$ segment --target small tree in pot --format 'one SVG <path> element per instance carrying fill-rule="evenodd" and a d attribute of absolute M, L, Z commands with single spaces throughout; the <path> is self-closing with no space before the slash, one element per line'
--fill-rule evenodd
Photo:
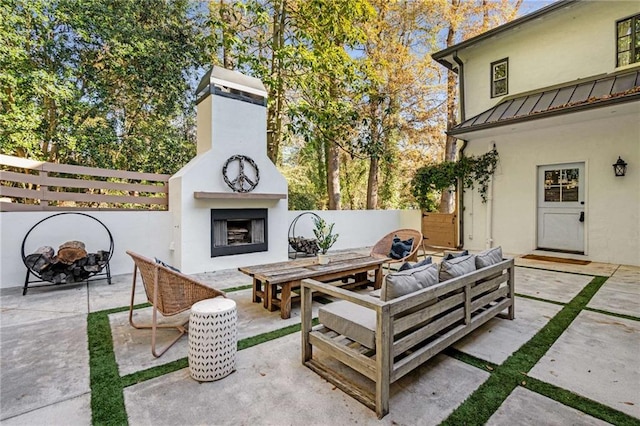
<path fill-rule="evenodd" d="M 326 221 L 319 217 L 314 217 L 315 228 L 313 231 L 317 240 L 317 244 L 320 249 L 320 254 L 318 255 L 319 263 L 324 264 L 328 263 L 328 259 L 326 256 L 327 251 L 333 246 L 340 234 L 333 234 L 333 230 L 335 223 L 328 224 Z"/>

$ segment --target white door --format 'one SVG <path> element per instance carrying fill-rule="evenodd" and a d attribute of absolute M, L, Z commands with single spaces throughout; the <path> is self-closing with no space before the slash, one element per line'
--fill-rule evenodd
<path fill-rule="evenodd" d="M 538 234 L 537 243 L 538 249 L 584 254 L 584 223 L 585 219 L 584 204 L 584 163 L 572 163 L 570 164 L 558 164 L 538 167 Z"/>

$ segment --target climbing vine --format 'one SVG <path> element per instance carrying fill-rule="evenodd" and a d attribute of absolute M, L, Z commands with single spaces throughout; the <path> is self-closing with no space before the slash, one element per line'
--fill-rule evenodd
<path fill-rule="evenodd" d="M 424 166 L 418 169 L 412 181 L 412 193 L 418 202 L 421 208 L 426 209 L 432 202 L 434 192 L 440 192 L 456 185 L 459 180 L 465 188 L 472 188 L 476 187 L 484 203 L 487 199 L 488 182 L 495 171 L 499 158 L 497 150 L 495 148 L 485 154 L 478 156 L 463 157 L 457 162 L 446 161 L 441 163 Z"/>

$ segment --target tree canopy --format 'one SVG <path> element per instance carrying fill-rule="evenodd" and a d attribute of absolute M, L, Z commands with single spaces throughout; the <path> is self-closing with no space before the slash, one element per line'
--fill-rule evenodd
<path fill-rule="evenodd" d="M 432 61 L 429 54 L 513 18 L 522 0 L 435 0 L 431 1 L 339 0 L 181 0 L 147 1 L 121 0 L 8 0 L 0 3 L 0 141 L 2 153 L 46 161 L 149 172 L 174 173 L 195 155 L 195 84 L 211 65 L 221 65 L 262 79 L 268 89 L 267 154 L 289 179 L 290 209 L 401 208 L 419 205 L 411 190 L 411 180 L 419 167 L 455 156 L 455 141 L 446 139 L 444 130 L 454 122 L 456 110 L 455 78 Z"/>

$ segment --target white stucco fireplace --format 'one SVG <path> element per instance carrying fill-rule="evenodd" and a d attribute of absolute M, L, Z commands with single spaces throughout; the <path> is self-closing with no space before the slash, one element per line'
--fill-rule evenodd
<path fill-rule="evenodd" d="M 197 156 L 173 176 L 169 182 L 169 206 L 173 225 L 171 249 L 173 253 L 173 264 L 186 273 L 196 273 L 260 263 L 283 261 L 287 259 L 287 231 L 288 227 L 287 182 L 268 157 L 266 152 L 266 90 L 261 81 L 237 72 L 214 66 L 202 79 L 197 90 Z"/>

